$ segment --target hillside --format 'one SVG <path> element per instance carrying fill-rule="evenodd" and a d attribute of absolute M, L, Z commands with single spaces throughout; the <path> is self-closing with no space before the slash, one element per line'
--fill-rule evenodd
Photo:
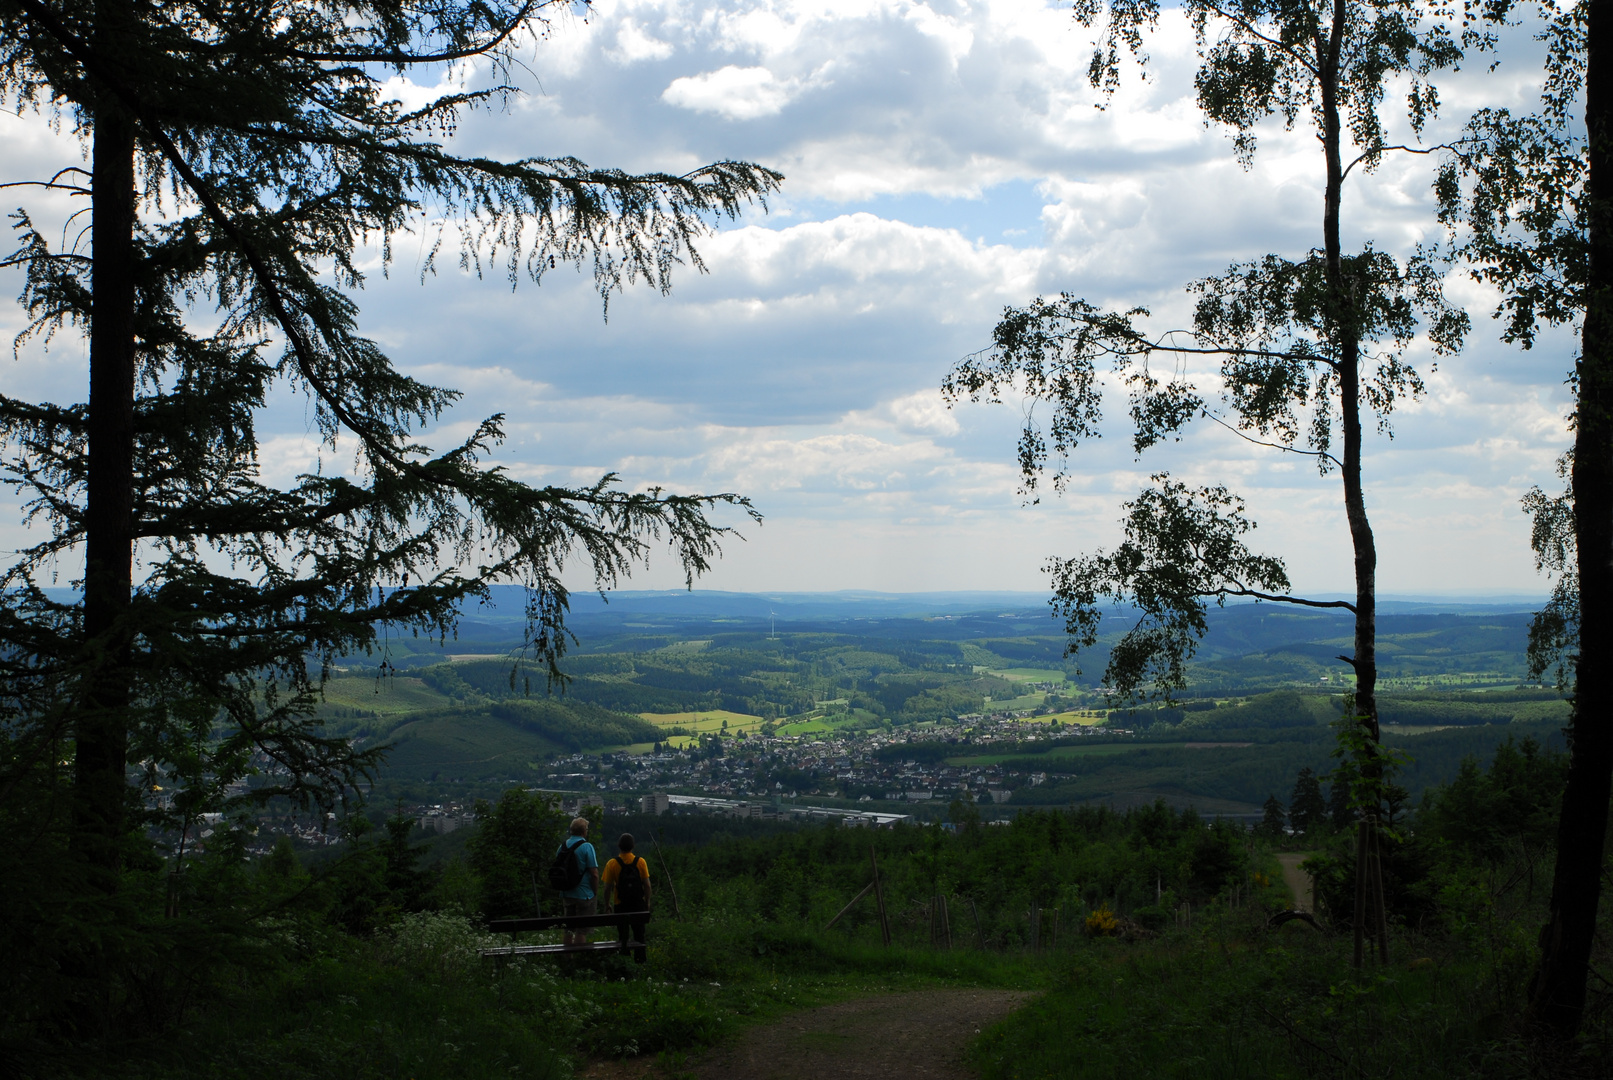
<path fill-rule="evenodd" d="M 442 792 L 481 793 L 507 781 L 590 786 L 619 801 L 651 789 L 742 797 L 793 792 L 821 798 L 866 799 L 885 810 L 938 815 L 958 790 L 984 801 L 989 787 L 1011 791 L 1007 806 L 1168 803 L 1212 813 L 1254 815 L 1268 794 L 1286 798 L 1301 767 L 1325 774 L 1332 766 L 1333 722 L 1349 685 L 1335 656 L 1348 648 L 1349 623 L 1335 614 L 1244 604 L 1216 612 L 1185 692 L 1173 703 L 1115 709 L 1093 685 L 1103 657 L 1064 658 L 1064 639 L 1039 610 L 901 610 L 883 600 L 809 603 L 777 626 L 756 623 L 754 599 L 667 596 L 617 610 L 584 610 L 582 640 L 563 664 L 569 680 L 553 689 L 509 655 L 418 656 L 401 674 L 353 666 L 327 686 L 325 714 L 333 733 L 391 747 L 380 780 L 409 784 L 409 800 L 439 802 Z M 1465 753 L 1485 758 L 1509 735 L 1554 739 L 1567 706 L 1549 689 L 1521 687 L 1528 615 L 1514 611 L 1388 611 L 1380 625 L 1385 672 L 1380 709 L 1386 732 L 1412 756 L 1402 780 L 1412 794 L 1453 777 Z M 899 743 L 916 751 L 933 739 L 949 764 L 908 774 L 870 762 L 868 748 Z M 599 756 L 615 750 L 639 755 L 658 744 L 679 752 L 648 767 Z M 933 803 L 912 805 L 905 791 L 932 791 Z M 978 739 L 993 744 L 970 755 L 955 746 Z M 555 758 L 591 754 L 557 770 Z"/>
<path fill-rule="evenodd" d="M 388 746 L 382 777 L 397 780 L 423 780 L 455 783 L 534 778 L 547 760 L 558 754 L 607 750 L 652 743 L 664 736 L 664 730 L 634 715 L 615 712 L 586 702 L 511 696 L 491 701 L 480 695 L 445 693 L 441 686 L 451 686 L 441 673 L 428 677 L 340 677 L 327 683 L 323 714 L 331 734 L 357 739 L 365 746 Z"/>

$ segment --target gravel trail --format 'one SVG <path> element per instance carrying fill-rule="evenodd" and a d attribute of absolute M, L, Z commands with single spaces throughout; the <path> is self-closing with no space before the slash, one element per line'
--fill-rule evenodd
<path fill-rule="evenodd" d="M 890 1080 L 909 1077 L 925 1080 L 970 1080 L 974 1075 L 963 1063 L 964 1048 L 981 1030 L 1015 1010 L 1033 995 L 1026 992 L 970 989 L 946 989 L 879 995 L 803 1011 L 745 1031 L 736 1041 L 691 1060 L 675 1075 L 703 1080 Z M 664 1075 L 651 1059 L 622 1062 L 596 1062 L 581 1074 L 589 1080 L 633 1080 Z"/>
<path fill-rule="evenodd" d="M 1306 853 L 1279 853 L 1277 858 L 1281 865 L 1284 880 L 1296 900 L 1294 910 L 1310 913 L 1314 912 L 1313 897 L 1313 884 L 1309 874 L 1301 869 L 1300 864 L 1311 856 Z"/>

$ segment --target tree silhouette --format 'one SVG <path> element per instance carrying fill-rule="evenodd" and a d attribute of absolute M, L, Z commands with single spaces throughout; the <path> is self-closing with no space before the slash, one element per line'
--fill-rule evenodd
<path fill-rule="evenodd" d="M 1257 830 L 1269 839 L 1280 839 L 1285 835 L 1288 822 L 1283 804 L 1272 793 L 1263 805 L 1263 818 Z"/>
<path fill-rule="evenodd" d="M 1535 112 L 1482 109 L 1447 156 L 1438 186 L 1442 213 L 1474 278 L 1501 293 L 1494 315 L 1503 322 L 1502 339 L 1531 349 L 1543 325 L 1575 325 L 1580 345 L 1569 380 L 1577 398 L 1572 416 L 1573 446 L 1558 464 L 1569 490 L 1555 497 L 1534 489 L 1523 504 L 1534 520 L 1532 540 L 1539 568 L 1556 576 L 1553 595 L 1530 628 L 1531 676 L 1551 675 L 1571 699 L 1570 760 L 1562 802 L 1549 921 L 1540 936 L 1540 959 L 1530 990 L 1530 1013 L 1558 1038 L 1571 1039 L 1582 1022 L 1600 899 L 1610 794 L 1613 790 L 1613 543 L 1613 142 L 1613 74 L 1605 43 L 1613 15 L 1604 2 L 1536 8 L 1545 51 L 1542 88 Z M 1508 17 L 1512 4 L 1495 4 L 1491 17 Z"/>
<path fill-rule="evenodd" d="M 1299 770 L 1289 804 L 1289 819 L 1295 830 L 1308 836 L 1326 825 L 1328 818 L 1328 808 L 1322 794 L 1320 783 L 1314 771 L 1307 766 Z"/>
<path fill-rule="evenodd" d="M 547 34 L 547 0 L 433 0 L 158 3 L 153 0 L 5 0 L 0 5 L 0 82 L 8 107 L 63 123 L 83 142 L 90 164 L 29 183 L 84 200 L 89 236 L 55 244 L 24 210 L 14 214 L 28 323 L 18 344 L 81 332 L 89 342 L 88 397 L 73 404 L 0 397 L 0 480 L 22 496 L 32 528 L 28 545 L 0 574 L 0 801 L 30 809 L 7 827 L 30 834 L 67 874 L 110 894 L 130 860 L 145 861 L 146 826 L 176 823 L 176 806 L 223 807 L 230 789 L 254 774 L 250 797 L 332 809 L 379 759 L 323 732 L 313 711 L 335 658 L 375 647 L 378 627 L 442 638 L 452 633 L 460 607 L 502 581 L 527 587 L 527 659 L 553 680 L 566 645 L 567 568 L 609 587 L 664 541 L 691 581 L 719 554 L 718 506 L 752 512 L 742 497 L 627 490 L 613 474 L 579 487 L 528 486 L 489 459 L 503 438 L 503 417 L 488 417 L 442 450 L 426 443 L 459 394 L 406 377 L 361 330 L 354 295 L 372 248 L 389 264 L 395 237 L 413 230 L 428 241 L 423 278 L 455 254 L 463 271 L 539 281 L 566 265 L 591 274 L 603 301 L 635 281 L 666 292 L 679 265 L 702 266 L 694 243 L 709 227 L 772 192 L 782 177 L 756 165 L 722 161 L 682 175 L 632 175 L 559 156 L 506 160 L 456 155 L 442 142 L 467 112 L 508 102 L 523 52 Z M 268 483 L 256 420 L 277 395 L 303 395 L 322 462 L 283 486 Z M 454 83 L 472 61 L 493 81 L 408 108 L 388 92 L 388 77 L 419 73 Z"/>

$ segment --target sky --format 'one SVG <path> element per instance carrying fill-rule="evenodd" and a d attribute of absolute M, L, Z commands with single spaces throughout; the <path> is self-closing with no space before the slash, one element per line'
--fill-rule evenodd
<path fill-rule="evenodd" d="M 421 281 L 422 237 L 399 237 L 390 268 L 371 258 L 360 324 L 410 374 L 466 393 L 451 419 L 429 440 L 444 446 L 488 413 L 505 412 L 510 439 L 496 459 L 528 482 L 579 484 L 613 470 L 630 486 L 749 495 L 766 522 L 746 525 L 701 587 L 734 591 L 1045 589 L 1044 561 L 1115 543 L 1121 503 L 1161 469 L 1197 483 L 1224 483 L 1244 496 L 1258 525 L 1252 546 L 1284 557 L 1298 591 L 1349 592 L 1352 572 L 1339 483 L 1300 458 L 1253 446 L 1202 421 L 1180 442 L 1135 457 L 1118 407 L 1099 441 L 1078 449 L 1069 492 L 1029 504 L 1019 492 L 1014 447 L 1025 404 L 945 406 L 937 389 L 954 362 L 987 345 L 1002 308 L 1060 292 L 1187 321 L 1186 282 L 1272 251 L 1296 259 L 1321 241 L 1321 157 L 1309 132 L 1264 128 L 1252 170 L 1239 167 L 1226 132 L 1205 126 L 1193 100 L 1194 41 L 1174 9 L 1148 41 L 1149 77 L 1130 72 L 1108 106 L 1084 79 L 1091 40 L 1063 6 L 1028 0 L 599 0 L 586 15 L 565 15 L 523 53 L 522 94 L 503 109 L 468 116 L 452 140 L 456 152 L 511 157 L 571 155 L 597 166 L 682 172 L 721 158 L 760 162 L 786 175 L 780 195 L 699 243 L 708 274 L 684 267 L 669 296 L 630 286 L 604 313 L 588 279 L 550 273 L 540 287 L 444 270 Z M 1416 348 L 1429 393 L 1397 413 L 1392 437 L 1372 437 L 1364 467 L 1383 592 L 1410 595 L 1540 593 L 1519 501 L 1531 485 L 1553 486 L 1555 459 L 1567 445 L 1569 335 L 1548 334 L 1531 353 L 1499 343 L 1490 296 L 1454 272 L 1447 292 L 1474 314 L 1469 348 L 1435 366 Z M 1349 182 L 1343 207 L 1345 243 L 1405 254 L 1442 236 L 1432 213 L 1430 157 L 1405 155 Z M 1495 71 L 1479 66 L 1441 81 L 1442 117 L 1430 140 L 1480 106 L 1530 107 L 1537 63 L 1524 40 L 1501 50 Z M 79 161 L 78 146 L 34 117 L 0 116 L 0 175 L 16 180 Z M 9 363 L 7 394 L 82 400 L 83 348 L 61 340 L 48 353 L 32 345 Z M 319 452 L 305 409 L 280 408 L 265 423 L 265 473 L 283 479 L 312 464 Z M 656 554 L 630 587 L 675 587 L 681 578 L 671 559 Z M 426 76 L 392 87 L 403 100 L 423 100 L 436 89 Z M 0 541 L 21 540 L 15 513 L 5 513 Z M 3 306 L 0 333 L 16 334 L 21 313 Z M 488 75 L 474 68 L 456 76 L 474 87 Z"/>

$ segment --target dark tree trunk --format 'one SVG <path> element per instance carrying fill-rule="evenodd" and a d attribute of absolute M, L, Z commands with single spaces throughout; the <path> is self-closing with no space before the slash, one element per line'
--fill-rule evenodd
<path fill-rule="evenodd" d="M 1343 269 L 1340 224 L 1343 179 L 1341 111 L 1338 93 L 1339 68 L 1347 21 L 1348 0 L 1335 0 L 1327 38 L 1317 42 L 1326 178 L 1324 201 L 1324 254 L 1337 350 L 1342 446 L 1341 472 L 1346 515 L 1352 543 L 1356 594 L 1352 665 L 1356 678 L 1353 709 L 1374 747 L 1379 739 L 1376 699 L 1375 627 L 1376 549 L 1362 485 L 1362 444 L 1359 323 L 1354 282 L 1347 279 Z M 1369 813 L 1358 822 L 1355 919 L 1355 965 L 1363 962 L 1364 940 L 1369 932 L 1376 940 L 1381 961 L 1388 960 L 1375 816 Z M 1360 763 L 1365 778 L 1375 778 L 1377 767 L 1374 759 Z"/>
<path fill-rule="evenodd" d="M 85 542 L 82 681 L 76 704 L 73 847 L 97 870 L 105 872 L 107 885 L 114 883 L 126 818 L 130 634 L 128 623 L 132 584 L 135 357 L 135 132 L 133 120 L 115 104 L 104 103 L 95 109 L 93 152 L 93 275 Z M 116 28 L 102 24 L 98 37 L 103 43 Z M 100 5 L 103 14 L 118 1 Z"/>
<path fill-rule="evenodd" d="M 1588 21 L 1586 117 L 1589 149 L 1590 263 L 1581 354 L 1577 366 L 1578 392 L 1572 485 L 1575 513 L 1581 623 L 1570 734 L 1570 763 L 1562 805 L 1549 920 L 1541 935 L 1541 957 L 1530 995 L 1535 1018 L 1561 1037 L 1571 1037 L 1580 1026 L 1599 901 L 1613 765 L 1613 730 L 1609 726 L 1613 697 L 1613 145 L 1613 78 L 1606 64 L 1613 62 L 1613 0 L 1590 0 Z"/>

